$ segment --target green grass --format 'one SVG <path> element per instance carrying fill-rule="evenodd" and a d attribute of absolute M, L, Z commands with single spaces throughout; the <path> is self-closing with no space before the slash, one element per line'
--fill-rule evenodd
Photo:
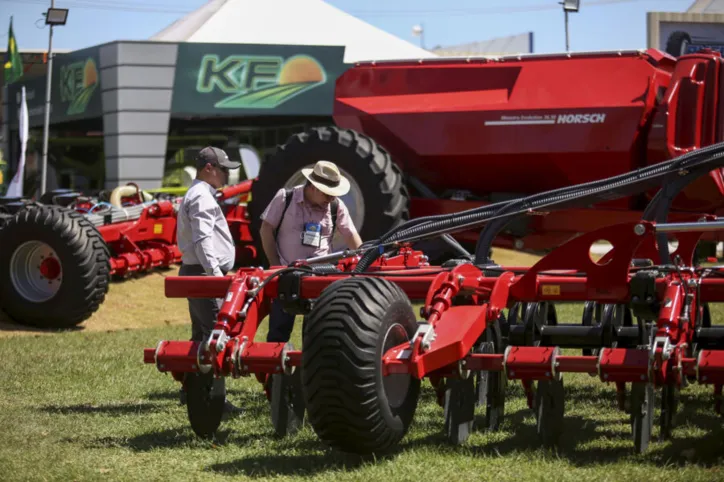
<path fill-rule="evenodd" d="M 647 454 L 634 456 L 627 414 L 615 409 L 615 388 L 585 374 L 565 376 L 567 399 L 564 440 L 557 455 L 539 449 L 532 413 L 527 409 L 520 384 L 509 384 L 504 425 L 498 433 L 476 432 L 463 447 L 449 447 L 442 436 L 443 414 L 427 381 L 424 385 L 413 427 L 394 454 L 376 459 L 360 458 L 333 452 L 320 443 L 309 426 L 290 438 L 277 439 L 272 432 L 268 403 L 254 377 L 228 381 L 229 399 L 247 410 L 241 416 L 223 423 L 216 443 L 198 440 L 188 426 L 185 409 L 177 400 L 178 384 L 169 376 L 142 362 L 143 347 L 154 347 L 159 339 L 188 339 L 189 330 L 184 324 L 108 332 L 75 331 L 39 336 L 31 332 L 21 336 L 0 338 L 0 353 L 4 362 L 0 377 L 0 426 L 4 440 L 0 449 L 0 480 L 222 480 L 250 478 L 338 480 L 593 480 L 724 480 L 724 420 L 713 413 L 712 388 L 692 385 L 684 391 L 683 410 L 677 418 L 672 441 L 653 442 Z M 580 305 L 561 307 L 558 321 L 572 322 L 580 319 Z M 295 345 L 300 347 L 298 322 L 294 337 Z M 714 319 L 722 319 L 723 310 L 715 309 Z"/>

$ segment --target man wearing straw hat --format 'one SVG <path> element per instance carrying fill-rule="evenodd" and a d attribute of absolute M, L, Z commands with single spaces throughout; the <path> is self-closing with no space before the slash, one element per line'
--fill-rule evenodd
<path fill-rule="evenodd" d="M 261 216 L 262 223 L 260 233 L 263 248 L 271 266 L 285 266 L 297 260 L 329 254 L 332 250 L 332 240 L 336 231 L 341 234 L 347 246 L 351 249 L 357 249 L 362 243 L 345 204 L 339 197 L 348 193 L 350 188 L 349 180 L 342 176 L 337 166 L 330 161 L 318 161 L 313 168 L 302 169 L 306 182 L 289 190 L 280 189 L 276 194 Z M 273 300 L 269 321 L 268 342 L 288 342 L 294 323 L 294 315 L 285 312 L 280 302 Z"/>

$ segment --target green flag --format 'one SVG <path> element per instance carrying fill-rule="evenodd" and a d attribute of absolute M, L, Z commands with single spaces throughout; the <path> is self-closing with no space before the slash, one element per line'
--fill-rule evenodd
<path fill-rule="evenodd" d="M 4 76 L 6 85 L 16 81 L 23 75 L 23 67 L 21 57 L 18 51 L 15 37 L 13 32 L 12 19 L 11 16 L 8 38 L 8 44 L 4 66 Z"/>

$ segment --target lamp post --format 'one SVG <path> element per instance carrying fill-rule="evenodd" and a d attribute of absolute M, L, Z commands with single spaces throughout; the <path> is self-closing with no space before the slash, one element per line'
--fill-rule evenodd
<path fill-rule="evenodd" d="M 565 0 L 559 4 L 563 5 L 563 7 L 565 22 L 565 32 L 566 52 L 570 52 L 569 43 L 569 31 L 568 12 L 579 12 L 580 0 Z"/>
<path fill-rule="evenodd" d="M 412 31 L 412 32 L 414 36 L 419 36 L 420 38 L 420 45 L 423 50 L 425 48 L 424 43 L 424 28 L 422 24 L 420 24 L 418 25 L 413 26 Z"/>
<path fill-rule="evenodd" d="M 47 159 L 48 151 L 49 123 L 51 103 L 52 67 L 53 63 L 52 44 L 53 27 L 56 25 L 65 25 L 68 13 L 68 9 L 60 9 L 54 8 L 54 0 L 51 0 L 51 5 L 45 15 L 45 22 L 49 27 L 48 65 L 46 79 L 46 88 L 45 111 L 43 139 L 43 149 L 41 171 L 41 182 L 40 193 L 41 197 L 45 193 L 46 187 Z"/>

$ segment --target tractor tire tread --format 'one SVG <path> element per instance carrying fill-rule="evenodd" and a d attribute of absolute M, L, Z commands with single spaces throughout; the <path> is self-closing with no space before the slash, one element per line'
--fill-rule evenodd
<path fill-rule="evenodd" d="M 57 205 L 28 205 L 22 209 L 11 219 L 0 233 L 0 245 L 11 246 L 13 237 L 18 229 L 31 225 L 35 225 L 67 247 L 68 263 L 72 263 L 73 270 L 77 275 L 72 283 L 65 282 L 60 289 L 66 288 L 64 293 L 59 292 L 55 297 L 63 297 L 63 300 L 54 298 L 43 304 L 52 303 L 53 308 L 28 308 L 26 304 L 4 299 L 17 296 L 9 279 L 3 279 L 0 284 L 3 294 L 3 307 L 11 318 L 21 323 L 44 328 L 68 328 L 83 322 L 96 312 L 105 299 L 109 287 L 110 273 L 110 251 L 97 228 L 80 213 Z M 9 270 L 11 252 L 0 254 L 0 269 Z"/>
<path fill-rule="evenodd" d="M 386 309 L 391 303 L 408 301 L 406 295 L 394 283 L 378 278 L 349 278 L 337 282 L 326 289 L 317 300 L 315 309 L 304 319 L 304 340 L 315 340 L 303 347 L 303 383 L 310 421 L 321 440 L 332 447 L 349 452 L 370 452 L 385 451 L 398 441 L 404 433 L 387 428 L 379 403 L 376 363 L 376 344 L 379 337 L 379 320 L 385 315 Z"/>

